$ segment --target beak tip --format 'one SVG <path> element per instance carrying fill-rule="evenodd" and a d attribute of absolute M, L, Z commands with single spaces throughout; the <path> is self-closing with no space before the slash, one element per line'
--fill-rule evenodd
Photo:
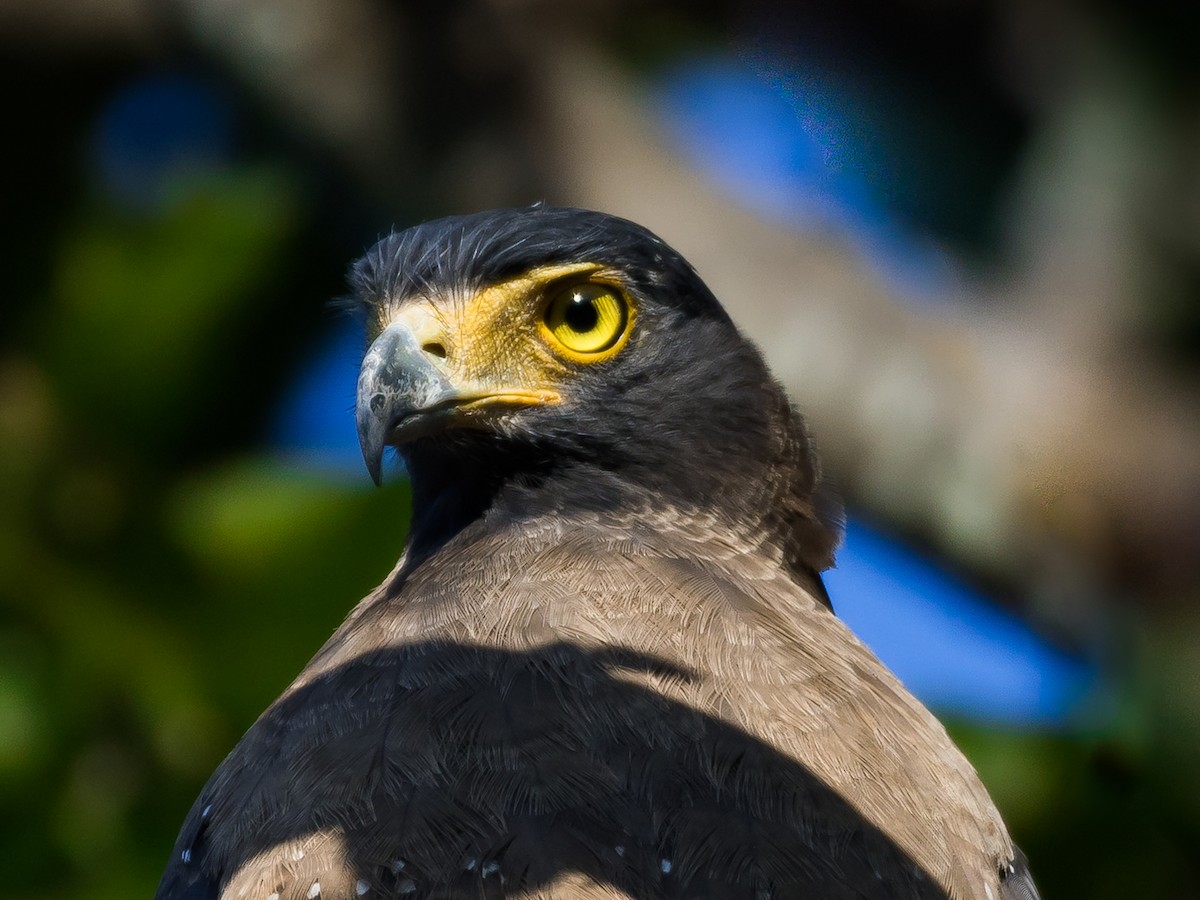
<path fill-rule="evenodd" d="M 381 467 L 377 464 L 375 465 L 368 465 L 368 470 L 375 487 L 379 488 L 383 486 Z"/>
<path fill-rule="evenodd" d="M 360 433 L 360 447 L 365 465 L 370 476 L 376 487 L 382 487 L 382 464 L 384 449 L 383 441 L 378 437 L 369 433 L 365 434 Z"/>

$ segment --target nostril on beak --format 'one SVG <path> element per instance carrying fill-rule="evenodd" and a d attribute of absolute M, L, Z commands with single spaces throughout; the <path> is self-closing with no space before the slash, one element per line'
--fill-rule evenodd
<path fill-rule="evenodd" d="M 445 359 L 447 355 L 445 345 L 440 342 L 428 342 L 423 344 L 421 348 L 424 353 L 432 357 L 439 359 Z"/>

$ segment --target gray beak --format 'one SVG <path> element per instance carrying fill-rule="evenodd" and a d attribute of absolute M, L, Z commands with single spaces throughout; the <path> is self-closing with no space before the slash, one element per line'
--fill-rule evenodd
<path fill-rule="evenodd" d="M 406 325 L 398 322 L 387 327 L 375 340 L 366 352 L 358 378 L 356 404 L 356 421 L 361 450 L 369 473 L 376 485 L 380 485 L 384 446 L 420 436 L 431 431 L 437 412 L 453 405 L 459 393 L 443 374 L 438 364 L 439 358 L 424 351 L 418 339 Z"/>

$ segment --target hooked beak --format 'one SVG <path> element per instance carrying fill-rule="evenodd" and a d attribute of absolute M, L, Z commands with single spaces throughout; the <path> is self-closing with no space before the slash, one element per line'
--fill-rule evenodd
<path fill-rule="evenodd" d="M 484 427 L 489 414 L 500 409 L 559 403 L 559 394 L 554 390 L 513 388 L 486 380 L 460 379 L 454 374 L 455 366 L 448 365 L 443 342 L 423 341 L 419 335 L 426 326 L 400 318 L 393 322 L 373 341 L 364 358 L 357 383 L 356 423 L 363 458 L 373 481 L 380 486 L 384 448 L 389 445 L 400 445 L 453 427 L 468 426 Z"/>
<path fill-rule="evenodd" d="M 368 471 L 376 485 L 381 485 L 382 456 L 385 446 L 432 431 L 438 411 L 452 407 L 460 395 L 435 362 L 437 357 L 423 350 L 412 330 L 401 323 L 394 323 L 386 328 L 370 346 L 364 358 L 357 383 L 356 420 L 360 446 Z"/>

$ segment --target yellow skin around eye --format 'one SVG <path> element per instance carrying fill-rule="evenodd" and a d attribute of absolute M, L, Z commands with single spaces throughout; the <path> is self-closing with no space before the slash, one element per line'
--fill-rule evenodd
<path fill-rule="evenodd" d="M 593 262 L 534 268 L 515 278 L 489 286 L 446 309 L 451 356 L 470 369 L 472 376 L 531 384 L 554 385 L 570 375 L 570 367 L 563 363 L 593 364 L 611 359 L 627 344 L 635 322 L 636 308 L 617 280 L 620 274 Z M 585 341 L 565 323 L 565 309 L 576 292 L 598 300 L 597 320 Z M 557 335 L 551 325 L 552 315 L 559 326 Z M 533 337 L 541 347 L 531 347 L 527 341 Z M 557 313 L 551 308 L 563 304 Z"/>
<path fill-rule="evenodd" d="M 625 300 L 609 287 L 595 284 L 586 284 L 561 291 L 551 302 L 546 310 L 545 325 L 553 337 L 569 350 L 584 354 L 601 353 L 617 342 L 625 329 L 627 316 Z M 576 319 L 582 312 L 585 321 L 592 320 L 590 325 L 582 327 Z"/>
<path fill-rule="evenodd" d="M 447 378 L 459 385 L 473 385 L 480 393 L 493 391 L 506 396 L 514 390 L 538 391 L 557 394 L 568 385 L 574 366 L 602 363 L 617 355 L 630 339 L 635 323 L 637 308 L 617 282 L 620 274 L 595 263 L 575 263 L 561 266 L 544 266 L 467 294 L 446 293 L 430 299 L 407 298 L 382 309 L 372 329 L 376 334 L 393 322 L 404 320 L 421 331 L 420 342 L 437 342 L 448 352 L 440 365 Z M 557 336 L 548 323 L 552 304 L 569 301 L 575 292 L 586 292 L 602 305 L 585 342 L 563 322 Z M 601 347 L 590 352 L 586 347 Z"/>

